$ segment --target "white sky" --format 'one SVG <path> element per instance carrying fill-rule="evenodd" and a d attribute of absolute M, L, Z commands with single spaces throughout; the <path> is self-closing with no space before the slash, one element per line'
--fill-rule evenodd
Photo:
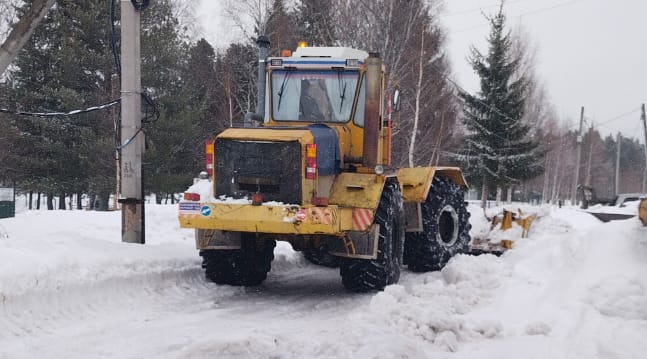
<path fill-rule="evenodd" d="M 621 130 L 625 136 L 639 138 L 642 143 L 644 138 L 639 108 L 641 104 L 647 102 L 647 49 L 643 38 L 647 33 L 647 0 L 507 0 L 505 8 L 510 28 L 521 26 L 536 50 L 536 63 L 539 80 L 543 83 L 560 117 L 576 128 L 579 121 L 580 108 L 584 106 L 587 125 L 593 124 L 604 134 L 614 134 Z M 480 10 L 492 15 L 498 8 L 498 0 L 445 0 L 446 8 L 442 21 L 447 30 L 449 51 L 456 81 L 469 92 L 478 91 L 478 80 L 466 60 L 470 45 L 474 45 L 483 52 L 487 51 L 485 38 L 489 32 L 489 27 Z M 199 14 L 205 37 L 215 46 L 224 46 L 235 36 L 236 30 L 220 11 L 221 0 L 200 0 Z"/>

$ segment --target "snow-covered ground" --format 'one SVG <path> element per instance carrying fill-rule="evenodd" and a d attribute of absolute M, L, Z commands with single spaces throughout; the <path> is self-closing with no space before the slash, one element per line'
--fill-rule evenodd
<path fill-rule="evenodd" d="M 273 266 L 267 281 L 257 289 L 221 286 L 205 281 L 194 246 L 192 231 L 178 228 L 175 206 L 147 205 L 147 245 L 120 243 L 120 212 L 60 211 L 20 211 L 16 218 L 0 220 L 0 358 L 479 358 L 647 358 L 647 230 L 636 218 L 604 224 L 575 208 L 537 207 L 524 208 L 540 215 L 531 228 L 530 238 L 516 241 L 514 249 L 501 256 L 456 256 L 442 272 L 418 274 L 404 271 L 400 283 L 378 293 L 358 294 L 345 292 L 337 270 L 311 265 L 284 243 L 277 245 Z M 479 208 L 472 207 L 473 236 L 487 232 L 488 223 Z"/>

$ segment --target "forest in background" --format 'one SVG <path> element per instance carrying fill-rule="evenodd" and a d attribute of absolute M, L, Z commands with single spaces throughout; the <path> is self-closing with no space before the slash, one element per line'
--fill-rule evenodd
<path fill-rule="evenodd" d="M 318 46 L 347 46 L 379 52 L 389 72 L 388 88 L 397 86 L 402 90 L 404 103 L 394 132 L 394 160 L 397 165 L 460 165 L 451 155 L 460 149 L 470 132 L 463 124 L 464 104 L 452 79 L 452 70 L 446 55 L 445 32 L 441 23 L 443 9 L 441 0 L 316 1 L 304 0 L 290 3 L 280 0 L 230 2 L 227 10 L 245 32 L 246 40 L 216 50 L 205 40 L 196 35 L 194 9 L 191 2 L 180 0 L 154 0 L 142 15 L 142 85 L 151 102 L 144 106 L 146 145 L 144 164 L 145 190 L 161 199 L 183 191 L 204 166 L 204 143 L 226 127 L 241 126 L 245 113 L 255 110 L 257 51 L 255 40 L 259 34 L 266 34 L 271 40 L 270 55 L 278 55 L 281 49 L 293 49 L 299 39 Z M 119 1 L 115 2 L 116 17 L 111 16 L 109 1 L 93 0 L 82 1 L 58 0 L 0 82 L 0 107 L 11 111 L 58 112 L 82 109 L 119 98 L 117 63 L 112 48 L 119 49 Z M 45 197 L 75 198 L 96 198 L 105 204 L 115 189 L 115 154 L 122 140 L 117 137 L 118 108 L 106 110 L 47 118 L 0 113 L 0 182 L 16 185 L 19 191 Z M 562 126 L 534 69 L 532 54 L 527 48 L 528 39 L 513 31 L 510 50 L 520 59 L 517 76 L 524 76 L 527 81 L 522 122 L 529 128 L 526 136 L 540 144 L 543 151 L 541 175 L 509 185 L 516 200 L 554 201 L 571 198 L 575 172 L 578 130 Z M 603 136 L 596 127 L 584 130 L 578 182 L 595 188 L 600 197 L 612 197 L 615 192 L 638 192 L 642 191 L 645 163 L 643 147 L 637 139 Z M 11 24 L 31 2 L 4 0 L 3 24 Z M 619 187 L 615 189 L 615 170 L 618 142 L 620 146 L 619 164 L 620 168 Z M 67 200 L 58 200 L 58 208 L 65 208 Z"/>

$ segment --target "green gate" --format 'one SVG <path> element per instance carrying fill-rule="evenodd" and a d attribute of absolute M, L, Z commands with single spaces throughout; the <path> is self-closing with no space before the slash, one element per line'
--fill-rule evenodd
<path fill-rule="evenodd" d="M 5 218 L 15 217 L 15 192 L 14 188 L 0 188 L 0 219 Z"/>

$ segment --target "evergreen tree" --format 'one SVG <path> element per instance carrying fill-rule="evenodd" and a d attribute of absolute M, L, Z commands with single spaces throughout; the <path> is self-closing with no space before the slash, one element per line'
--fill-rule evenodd
<path fill-rule="evenodd" d="M 216 62 L 216 55 L 212 46 L 204 39 L 200 39 L 195 45 L 191 46 L 188 55 L 187 65 L 185 69 L 183 78 L 185 83 L 183 88 L 184 96 L 188 99 L 187 109 L 195 114 L 193 116 L 200 128 L 199 135 L 204 139 L 220 131 L 225 127 L 214 118 L 217 104 L 217 98 L 220 94 L 217 88 L 217 77 L 215 68 Z"/>
<path fill-rule="evenodd" d="M 17 59 L 15 72 L 10 76 L 11 88 L 8 107 L 24 110 L 49 112 L 86 108 L 112 99 L 111 75 L 117 73 L 110 47 L 111 27 L 105 2 L 100 0 L 77 1 L 59 0 L 36 31 Z M 197 84 L 199 80 L 191 75 L 190 65 L 198 67 L 197 62 L 189 64 L 189 46 L 173 13 L 172 3 L 168 0 L 154 1 L 142 14 L 142 83 L 145 90 L 155 102 L 161 113 L 158 123 L 151 123 L 156 117 L 146 116 L 142 119 L 151 151 L 145 155 L 144 177 L 151 190 L 157 192 L 176 192 L 186 188 L 197 170 L 196 146 L 187 145 L 188 139 L 199 138 L 198 133 L 212 109 L 200 100 L 205 94 L 191 95 L 207 89 L 194 86 L 186 87 L 187 83 Z M 21 189 L 49 193 L 48 199 L 54 194 L 88 193 L 97 194 L 106 199 L 115 187 L 115 139 L 114 116 L 109 110 L 66 117 L 54 118 L 11 117 L 12 129 L 11 147 L 15 149 L 1 160 L 16 163 L 6 175 L 17 181 Z M 204 54 L 207 69 L 212 66 L 214 55 L 211 48 L 211 58 Z M 151 112 L 151 107 L 143 100 L 143 112 Z M 204 72 L 199 75 L 215 77 Z M 196 54 L 195 61 L 201 61 Z"/>
<path fill-rule="evenodd" d="M 476 96 L 462 91 L 458 94 L 463 100 L 464 123 L 468 132 L 460 158 L 470 182 L 482 187 L 482 200 L 486 200 L 491 189 L 495 188 L 500 189 L 532 178 L 542 173 L 543 151 L 538 147 L 538 142 L 529 136 L 530 126 L 522 121 L 527 85 L 525 77 L 518 73 L 519 57 L 511 54 L 510 33 L 505 31 L 505 17 L 502 5 L 495 17 L 487 17 L 491 25 L 491 31 L 488 38 L 489 50 L 486 57 L 474 47 L 471 48 L 470 63 L 480 79 L 480 90 Z"/>
<path fill-rule="evenodd" d="M 196 69 L 189 66 L 197 66 L 196 61 L 190 62 L 192 51 L 190 44 L 186 43 L 179 23 L 173 12 L 173 3 L 168 0 L 153 1 L 142 14 L 142 85 L 152 99 L 159 112 L 159 117 L 153 116 L 142 119 L 147 145 L 144 158 L 144 189 L 150 193 L 156 193 L 158 200 L 171 194 L 183 191 L 199 171 L 199 159 L 196 155 L 200 124 L 204 119 L 201 101 L 206 94 L 199 93 L 207 88 L 194 85 L 198 82 L 196 75 L 209 75 L 208 73 L 192 74 Z M 201 78 L 201 83 L 208 84 L 209 78 Z"/>
<path fill-rule="evenodd" d="M 109 22 L 97 22 L 98 14 L 105 14 L 104 3 L 98 0 L 79 2 L 60 0 L 50 11 L 47 17 L 36 30 L 16 61 L 16 71 L 10 76 L 12 89 L 10 107 L 45 112 L 79 109 L 110 100 L 109 81 L 114 69 L 110 63 L 109 49 L 107 45 Z M 13 117 L 12 122 L 20 135 L 13 138 L 13 146 L 17 148 L 12 159 L 18 165 L 13 176 L 23 189 L 49 193 L 49 199 L 55 194 L 63 195 L 87 191 L 94 178 L 91 166 L 105 155 L 98 152 L 97 141 L 109 134 L 104 131 L 107 114 L 96 112 L 69 117 L 47 118 Z M 21 11 L 25 11 L 31 2 L 27 2 Z M 59 205 L 66 202 L 61 199 Z"/>

